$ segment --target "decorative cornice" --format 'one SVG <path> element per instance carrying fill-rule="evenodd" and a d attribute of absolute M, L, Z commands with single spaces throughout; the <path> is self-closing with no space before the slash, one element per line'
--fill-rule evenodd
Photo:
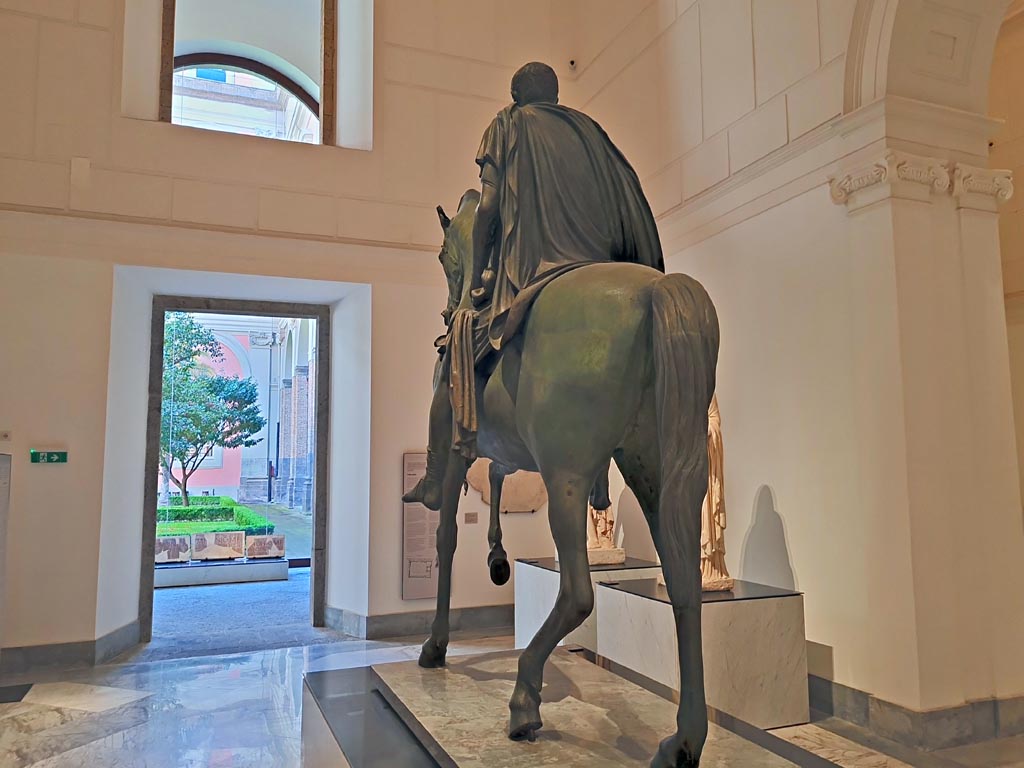
<path fill-rule="evenodd" d="M 924 186 L 938 192 L 948 191 L 951 186 L 951 178 L 949 168 L 939 159 L 920 156 L 888 149 L 880 159 L 863 164 L 841 177 L 833 177 L 829 179 L 832 200 L 838 204 L 847 203 L 853 194 L 873 186 L 886 183 L 905 182 Z"/>
<path fill-rule="evenodd" d="M 829 179 L 832 200 L 837 204 L 852 205 L 851 197 L 857 193 L 878 185 L 889 184 L 889 193 L 912 199 L 926 200 L 929 192 L 950 193 L 963 207 L 984 207 L 1007 201 L 1012 197 L 1014 190 L 1011 171 L 989 169 L 896 151 L 888 149 L 880 159 L 861 164 L 843 176 Z M 875 202 L 880 197 L 871 194 L 865 202 Z M 922 194 L 921 186 L 926 187 L 928 191 Z"/>
<path fill-rule="evenodd" d="M 1014 195 L 1014 187 L 1012 179 L 1012 171 L 1000 169 L 987 169 L 958 163 L 954 169 L 953 176 L 954 181 L 953 192 L 954 197 L 961 198 L 968 194 L 985 196 L 994 198 L 998 202 L 1006 202 Z"/>

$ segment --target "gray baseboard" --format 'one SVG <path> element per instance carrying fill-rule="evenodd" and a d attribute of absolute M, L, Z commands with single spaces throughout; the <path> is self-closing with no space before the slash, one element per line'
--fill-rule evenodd
<path fill-rule="evenodd" d="M 434 610 L 371 616 L 367 616 L 354 612 L 327 606 L 325 613 L 326 626 L 356 637 L 367 639 L 377 639 L 429 634 L 434 615 Z M 450 615 L 450 627 L 452 631 L 511 628 L 514 624 L 514 605 L 508 604 L 452 609 Z"/>
<path fill-rule="evenodd" d="M 875 697 L 868 693 L 809 674 L 810 705 L 812 709 L 838 718 L 862 727 L 876 735 L 916 749 L 935 750 L 971 744 L 992 739 L 1024 734 L 1024 697 L 982 700 L 958 706 L 926 711 L 915 711 Z"/>
<path fill-rule="evenodd" d="M 75 642 L 3 648 L 0 652 L 0 675 L 15 675 L 28 673 L 40 669 L 86 667 L 104 663 L 139 643 L 140 639 L 140 628 L 137 620 L 95 640 Z"/>
<path fill-rule="evenodd" d="M 141 643 L 139 622 L 136 620 L 95 640 L 94 664 L 103 664 Z"/>
<path fill-rule="evenodd" d="M 326 627 L 342 632 L 353 637 L 366 638 L 366 617 L 358 613 L 344 609 L 340 609 L 329 606 L 325 606 L 324 622 Z"/>

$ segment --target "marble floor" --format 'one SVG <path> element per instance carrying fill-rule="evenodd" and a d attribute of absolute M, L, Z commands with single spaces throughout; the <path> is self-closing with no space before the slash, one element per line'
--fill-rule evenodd
<path fill-rule="evenodd" d="M 418 637 L 385 641 L 354 640 L 236 654 L 113 664 L 91 669 L 56 671 L 0 680 L 0 710 L 0 768 L 298 768 L 301 764 L 300 728 L 303 672 L 356 667 L 415 659 L 419 649 Z M 921 754 L 876 740 L 851 726 L 831 719 L 777 731 L 773 733 L 845 768 L 1024 768 L 1024 737 L 937 753 Z M 451 656 L 511 649 L 513 638 L 456 633 L 449 650 Z"/>
<path fill-rule="evenodd" d="M 417 658 L 419 647 L 412 639 L 389 641 L 351 640 L 341 643 L 266 650 L 260 652 L 102 666 L 92 669 L 40 674 L 19 702 L 0 703 L 0 768 L 292 768 L 301 766 L 301 688 L 303 672 L 356 667 Z M 467 634 L 454 636 L 449 656 L 508 649 L 513 645 L 510 637 L 475 637 Z M 28 682 L 23 678 L 0 680 L 0 702 L 6 686 Z"/>
<path fill-rule="evenodd" d="M 877 737 L 865 730 L 833 718 L 821 718 L 810 724 L 773 730 L 772 734 L 820 756 L 844 768 L 1024 768 L 1024 737 L 1000 739 L 980 744 L 928 753 L 923 753 Z"/>

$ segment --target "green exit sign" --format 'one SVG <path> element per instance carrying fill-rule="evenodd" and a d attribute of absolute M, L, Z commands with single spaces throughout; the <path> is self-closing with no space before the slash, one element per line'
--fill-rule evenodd
<path fill-rule="evenodd" d="M 32 464 L 66 464 L 68 455 L 66 451 L 42 451 L 30 449 L 30 459 Z"/>

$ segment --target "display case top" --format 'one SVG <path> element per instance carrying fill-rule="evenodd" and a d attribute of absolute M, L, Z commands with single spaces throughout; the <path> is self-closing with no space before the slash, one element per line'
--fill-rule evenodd
<path fill-rule="evenodd" d="M 702 592 L 702 602 L 706 604 L 711 603 L 800 596 L 801 592 L 769 586 L 747 581 L 736 580 L 733 589 L 729 591 L 713 592 Z M 618 590 L 668 604 L 670 601 L 666 587 L 658 583 L 657 578 L 635 579 L 621 580 L 613 582 L 599 581 L 597 586 Z"/>
<path fill-rule="evenodd" d="M 590 572 L 617 571 L 650 568 L 661 568 L 658 562 L 636 558 L 627 557 L 624 563 L 610 564 L 590 564 Z M 517 558 L 516 562 L 531 565 L 551 571 L 559 572 L 559 562 L 551 556 L 546 558 Z"/>

